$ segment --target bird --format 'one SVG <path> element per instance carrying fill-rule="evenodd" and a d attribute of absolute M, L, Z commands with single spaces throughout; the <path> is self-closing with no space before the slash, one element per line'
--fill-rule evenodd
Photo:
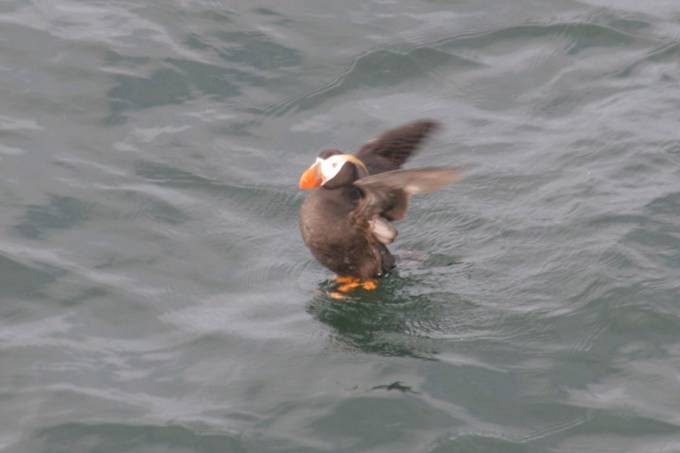
<path fill-rule="evenodd" d="M 398 232 L 391 222 L 405 218 L 410 196 L 418 194 L 433 192 L 459 179 L 460 171 L 452 167 L 430 167 L 414 169 L 400 169 L 434 131 L 441 128 L 440 122 L 423 118 L 386 131 L 366 143 L 354 154 L 345 153 L 337 149 L 326 149 L 320 152 L 313 164 L 302 173 L 298 184 L 300 189 L 310 191 L 301 206 L 299 214 L 299 226 L 303 240 L 317 261 L 336 274 L 337 290 L 330 295 L 337 298 L 358 287 L 368 290 L 377 289 L 379 279 L 394 269 L 396 260 L 387 247 L 397 238 Z"/>

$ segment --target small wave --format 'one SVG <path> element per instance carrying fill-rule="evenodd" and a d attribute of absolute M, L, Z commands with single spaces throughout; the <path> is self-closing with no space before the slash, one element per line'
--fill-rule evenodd
<path fill-rule="evenodd" d="M 445 67 L 449 70 L 463 70 L 478 67 L 479 63 L 471 59 L 467 59 L 436 48 L 424 47 L 419 47 L 411 50 L 403 51 L 384 49 L 373 50 L 355 58 L 348 70 L 328 85 L 278 105 L 273 106 L 264 113 L 273 116 L 281 116 L 291 111 L 296 111 L 312 109 L 333 98 L 366 89 L 397 85 L 406 81 L 429 76 L 432 71 L 438 68 Z"/>
<path fill-rule="evenodd" d="M 34 431 L 24 439 L 11 446 L 11 451 L 90 451 L 94 450 L 109 451 L 137 451 L 155 449 L 170 451 L 181 449 L 186 451 L 212 453 L 220 451 L 239 452 L 251 448 L 239 435 L 227 432 L 217 433 L 215 429 L 206 430 L 199 427 L 193 428 L 183 424 L 132 424 L 121 422 L 100 422 L 82 423 L 72 422 L 42 428 Z"/>

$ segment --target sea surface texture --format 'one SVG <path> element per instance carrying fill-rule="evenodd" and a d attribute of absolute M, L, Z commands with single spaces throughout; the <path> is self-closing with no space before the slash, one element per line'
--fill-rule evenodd
<path fill-rule="evenodd" d="M 95 453 L 348 452 L 397 453 L 680 452 L 680 2 L 676 0 L 290 0 L 6 0 L 0 3 L 0 447 L 2 453 Z M 383 281 L 377 291 L 357 291 L 342 302 L 328 297 L 332 274 L 314 261 L 300 238 L 296 215 L 305 195 L 296 186 L 300 174 L 323 148 L 354 149 L 383 130 L 420 118 L 435 118 L 445 125 L 408 164 L 461 166 L 465 178 L 440 192 L 415 198 L 391 250 L 401 257 L 398 270 Z"/>

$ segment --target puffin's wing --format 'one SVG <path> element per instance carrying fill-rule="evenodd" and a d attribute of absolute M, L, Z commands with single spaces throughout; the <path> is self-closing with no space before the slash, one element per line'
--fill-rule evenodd
<path fill-rule="evenodd" d="M 355 215 L 372 221 L 377 216 L 390 220 L 398 220 L 404 217 L 407 210 L 409 197 L 416 194 L 433 192 L 459 179 L 459 171 L 453 168 L 439 167 L 430 167 L 418 169 L 397 170 L 371 175 L 354 181 L 354 185 L 362 191 L 363 196 L 355 211 Z"/>
<path fill-rule="evenodd" d="M 398 169 L 411 155 L 429 134 L 441 125 L 434 120 L 418 120 L 387 131 L 363 145 L 356 154 L 369 168 L 372 174 L 385 171 Z"/>

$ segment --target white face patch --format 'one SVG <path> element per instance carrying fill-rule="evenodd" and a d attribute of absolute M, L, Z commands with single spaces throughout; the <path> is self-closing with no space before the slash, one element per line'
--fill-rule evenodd
<path fill-rule="evenodd" d="M 322 184 L 334 178 L 338 174 L 344 163 L 348 162 L 344 156 L 340 155 L 334 155 L 326 159 L 317 158 L 317 162 L 319 162 L 320 167 L 320 171 L 323 180 Z"/>

